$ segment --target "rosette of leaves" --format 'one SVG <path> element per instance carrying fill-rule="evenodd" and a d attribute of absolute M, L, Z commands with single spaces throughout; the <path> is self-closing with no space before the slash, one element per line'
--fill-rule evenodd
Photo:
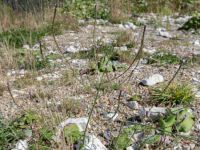
<path fill-rule="evenodd" d="M 115 68 L 112 62 L 113 61 L 110 61 L 108 57 L 104 57 L 99 61 L 101 62 L 98 62 L 97 68 L 98 66 L 98 71 L 103 72 L 110 72 L 115 71 Z"/>
<path fill-rule="evenodd" d="M 133 143 L 132 138 L 133 135 L 139 133 L 144 133 L 148 134 L 154 131 L 152 129 L 149 125 L 135 124 L 124 128 L 118 136 L 119 137 L 114 137 L 112 143 L 112 149 L 115 150 L 123 150 L 125 149 Z M 157 135 L 153 136 L 155 135 L 151 136 L 148 136 L 144 138 L 138 146 L 141 147 L 143 147 L 143 144 L 153 144 L 157 142 L 157 140 L 158 142 L 160 138 L 159 134 L 157 137 Z"/>
<path fill-rule="evenodd" d="M 167 135 L 165 134 L 170 135 L 175 132 L 182 132 L 186 133 L 190 131 L 194 125 L 194 116 L 190 110 L 185 108 L 186 109 L 182 109 L 173 111 L 169 111 L 164 117 L 160 119 L 160 123 L 161 133 Z"/>

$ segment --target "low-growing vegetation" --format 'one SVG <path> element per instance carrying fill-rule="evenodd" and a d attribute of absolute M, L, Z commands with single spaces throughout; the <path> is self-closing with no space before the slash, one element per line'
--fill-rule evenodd
<path fill-rule="evenodd" d="M 180 104 L 184 105 L 188 105 L 192 103 L 193 102 L 195 98 L 194 99 L 194 94 L 193 94 L 191 86 L 190 86 L 186 84 L 172 83 L 166 90 L 164 86 L 160 88 L 159 87 L 152 90 L 151 94 L 152 100 L 158 104 L 170 105 L 171 106 L 176 105 L 180 105 Z"/>
<path fill-rule="evenodd" d="M 1 118 L 0 125 L 1 126 L 0 133 L 0 141 L 1 149 L 3 150 L 12 149 L 14 144 L 20 140 L 20 139 L 24 139 L 26 137 L 30 137 L 32 133 L 32 129 L 31 128 L 39 118 L 40 117 L 36 116 L 33 112 L 27 112 L 27 113 L 13 121 L 7 123 L 2 119 Z"/>
<path fill-rule="evenodd" d="M 200 27 L 200 13 L 195 13 L 197 14 L 193 14 L 195 15 L 191 18 L 185 23 L 183 25 L 181 28 L 178 29 L 183 30 L 194 30 L 199 33 Z"/>
<path fill-rule="evenodd" d="M 199 149 L 199 89 L 200 76 L 199 71 L 199 48 L 200 42 L 198 38 L 199 26 L 199 9 L 200 4 L 198 0 L 112 0 L 101 0 L 97 1 L 89 0 L 43 0 L 0 0 L 0 137 L 0 150 L 56 150 L 60 149 L 79 150 L 104 150 L 147 149 L 151 150 L 158 149 Z"/>
<path fill-rule="evenodd" d="M 154 63 L 159 64 L 163 64 L 161 65 L 170 64 L 179 64 L 181 60 L 182 59 L 177 56 L 177 55 L 169 53 L 170 52 L 164 52 L 160 51 L 162 52 L 157 52 L 147 58 L 148 62 L 146 63 L 151 64 L 156 64 Z"/>

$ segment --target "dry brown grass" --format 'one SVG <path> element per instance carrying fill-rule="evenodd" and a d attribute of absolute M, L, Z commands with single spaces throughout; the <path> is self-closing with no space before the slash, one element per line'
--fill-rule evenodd
<path fill-rule="evenodd" d="M 129 30 L 121 32 L 117 38 L 116 46 L 117 44 L 117 46 L 121 46 L 134 47 L 136 43 L 135 41 L 134 34 L 133 36 L 132 31 L 127 31 Z"/>
<path fill-rule="evenodd" d="M 34 29 L 39 27 L 39 26 L 43 25 L 44 21 L 40 21 L 44 19 L 40 16 L 32 13 L 24 12 L 15 12 L 10 8 L 4 5 L 2 6 L 0 6 L 1 11 L 0 20 L 0 31 L 5 31 L 11 28 L 15 28 L 26 27 Z M 47 14 L 46 16 L 48 16 Z M 46 20 L 46 17 L 45 18 Z"/>
<path fill-rule="evenodd" d="M 109 20 L 113 23 L 120 23 L 126 20 L 127 18 L 128 20 L 128 15 L 126 11 L 126 8 L 124 6 L 124 1 L 122 0 L 109 0 L 110 10 Z"/>
<path fill-rule="evenodd" d="M 37 29 L 47 24 L 52 23 L 53 15 L 54 8 L 46 8 L 43 13 L 41 12 L 33 13 L 35 12 L 16 12 L 14 11 L 10 8 L 7 6 L 4 5 L 0 6 L 0 31 L 5 31 L 12 28 L 22 28 L 22 27 L 30 29 Z M 58 9 L 56 16 L 56 22 L 60 22 L 68 24 L 69 29 L 73 29 L 77 27 L 77 21 L 75 18 L 68 14 L 64 14 Z"/>
<path fill-rule="evenodd" d="M 3 44 L 1 44 L 0 47 L 0 68 L 3 70 L 12 68 L 16 67 L 16 65 L 14 55 L 15 49 L 10 47 L 9 47 L 7 43 Z"/>

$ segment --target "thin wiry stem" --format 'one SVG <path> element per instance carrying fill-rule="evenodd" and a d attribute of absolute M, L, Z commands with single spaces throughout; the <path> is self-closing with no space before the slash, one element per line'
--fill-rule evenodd
<path fill-rule="evenodd" d="M 118 98 L 118 102 L 116 110 L 114 114 L 109 120 L 112 120 L 115 116 L 119 110 L 120 106 L 120 102 L 122 93 L 122 91 L 120 90 Z"/>
<path fill-rule="evenodd" d="M 11 91 L 10 85 L 8 81 L 7 84 L 7 88 L 9 93 L 11 97 L 13 102 L 16 106 L 21 108 L 17 103 Z"/>
<path fill-rule="evenodd" d="M 56 3 L 55 5 L 53 17 L 52 24 L 52 30 L 53 34 L 52 34 L 54 42 L 57 48 L 61 55 L 62 57 L 64 55 L 61 49 L 60 48 L 55 36 L 55 29 L 54 29 L 57 12 L 57 8 L 58 6 Z M 73 75 L 77 80 L 77 81 L 81 82 L 76 76 L 75 71 L 72 67 L 69 61 L 67 59 L 66 62 L 70 68 L 70 69 L 73 73 Z"/>
<path fill-rule="evenodd" d="M 42 44 L 40 40 L 39 42 L 40 52 L 43 62 L 45 60 L 44 53 L 43 54 Z"/>
<path fill-rule="evenodd" d="M 97 1 L 95 0 L 95 9 L 94 7 L 95 15 L 94 26 L 93 35 L 93 39 L 94 51 L 95 61 L 96 59 L 97 55 L 96 57 L 97 53 L 97 50 L 96 52 L 97 48 L 96 35 L 96 31 L 97 17 Z"/>
<path fill-rule="evenodd" d="M 99 86 L 97 89 L 96 95 L 94 99 L 94 102 L 93 102 L 91 110 L 90 110 L 88 119 L 84 133 L 83 144 L 85 144 L 85 140 L 87 131 L 89 124 L 91 118 L 96 104 L 97 100 L 99 96 L 100 90 L 99 89 L 102 83 L 100 81 Z M 103 78 L 103 75 L 102 76 Z"/>
<path fill-rule="evenodd" d="M 86 127 L 84 133 L 83 144 L 85 144 L 85 140 L 87 131 L 91 117 L 93 113 L 97 100 L 98 99 L 100 90 L 99 89 L 101 85 L 101 81 L 100 79 L 99 88 L 98 87 L 97 91 L 93 104 L 91 109 L 89 113 L 88 121 L 86 125 Z M 95 61 L 96 59 L 96 52 L 97 54 L 96 49 L 97 49 L 96 40 L 96 26 L 97 12 L 97 0 L 95 0 L 95 9 L 94 7 L 95 11 L 95 19 L 94 24 L 93 37 L 94 51 Z M 103 73 L 102 77 L 104 75 Z"/>
<path fill-rule="evenodd" d="M 57 11 L 57 4 L 55 4 L 54 13 L 52 23 L 52 30 L 53 32 L 52 36 L 53 34 L 53 39 L 56 46 L 59 52 L 62 54 L 62 52 L 59 46 L 55 36 L 55 29 L 54 31 L 55 22 Z"/>
<path fill-rule="evenodd" d="M 181 62 L 178 69 L 177 70 L 170 81 L 169 81 L 167 85 L 164 89 L 163 92 L 165 92 L 168 88 L 170 85 L 174 80 L 181 69 L 184 64 L 184 62 L 182 60 Z"/>
<path fill-rule="evenodd" d="M 112 79 L 111 78 L 111 82 L 113 80 L 115 80 L 119 78 L 128 72 L 135 62 L 143 56 L 143 52 L 144 40 L 146 29 L 146 24 L 143 29 L 142 39 L 141 40 L 141 44 L 139 49 L 134 59 L 127 69 L 121 74 L 119 76 L 115 77 Z"/>

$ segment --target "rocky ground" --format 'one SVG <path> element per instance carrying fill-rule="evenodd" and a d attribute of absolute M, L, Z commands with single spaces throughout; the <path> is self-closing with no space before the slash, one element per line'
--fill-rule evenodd
<path fill-rule="evenodd" d="M 124 75 L 111 82 L 121 85 L 121 88 L 114 90 L 107 87 L 102 91 L 98 92 L 95 87 L 100 80 L 112 79 L 123 73 L 125 70 L 118 70 L 106 74 L 102 73 L 93 73 L 95 74 L 81 73 L 96 62 L 89 59 L 82 59 L 76 55 L 82 51 L 90 51 L 93 47 L 94 43 L 102 43 L 108 45 L 115 42 L 120 32 L 127 31 L 131 33 L 135 41 L 135 46 L 130 48 L 125 45 L 115 46 L 115 50 L 124 53 L 131 50 L 131 53 L 136 54 L 140 46 L 140 42 L 143 30 L 142 23 L 147 25 L 144 43 L 144 51 L 149 57 L 158 51 L 163 50 L 182 58 L 196 56 L 200 56 L 200 36 L 191 32 L 187 32 L 176 30 L 191 17 L 186 16 L 160 17 L 150 14 L 136 19 L 139 26 L 129 22 L 122 24 L 112 24 L 103 20 L 98 20 L 94 33 L 93 20 L 89 21 L 80 21 L 80 26 L 78 31 L 65 31 L 63 35 L 56 36 L 56 40 L 63 55 L 51 60 L 53 67 L 35 72 L 24 70 L 10 70 L 2 76 L 2 82 L 5 86 L 9 82 L 10 91 L 6 89 L 0 97 L 0 114 L 5 118 L 9 119 L 14 117 L 25 110 L 31 109 L 36 110 L 46 117 L 50 118 L 56 114 L 59 120 L 52 123 L 55 127 L 67 118 L 87 118 L 93 103 L 97 98 L 97 101 L 89 123 L 91 127 L 87 129 L 91 135 L 95 135 L 100 141 L 96 142 L 105 145 L 100 149 L 108 148 L 112 136 L 117 136 L 121 126 L 124 122 L 126 127 L 134 123 L 148 124 L 147 117 L 143 114 L 160 114 L 171 106 L 164 107 L 162 104 L 156 106 L 149 102 L 149 91 L 153 88 L 169 82 L 179 67 L 179 64 L 148 64 L 145 57 L 141 59 L 135 70 L 136 62 Z M 190 84 L 195 90 L 195 103 L 189 106 L 191 110 L 195 115 L 195 124 L 191 132 L 186 136 L 196 137 L 200 136 L 199 104 L 200 102 L 200 64 L 194 63 L 183 67 L 177 75 L 173 82 L 184 83 Z M 199 141 L 182 140 L 177 143 L 174 139 L 168 138 L 169 142 L 165 141 L 166 145 L 165 149 L 200 149 Z M 52 54 L 60 54 L 53 37 L 48 36 L 43 39 L 44 51 L 45 56 Z M 156 81 L 144 81 L 148 86 L 137 85 L 143 80 L 150 77 L 158 73 L 160 77 L 155 77 Z M 141 96 L 139 100 L 130 102 L 129 99 L 136 94 Z M 40 48 L 37 43 L 32 49 L 27 46 L 23 46 L 31 51 L 36 51 Z M 125 81 L 128 77 L 133 69 L 135 69 L 130 79 Z M 135 135 L 136 141 L 144 136 Z M 134 149 L 135 143 L 133 141 L 133 146 L 126 149 Z M 154 149 L 147 144 L 146 149 Z M 128 66 L 131 64 L 124 64 Z M 151 110 L 150 108 L 156 108 Z"/>

